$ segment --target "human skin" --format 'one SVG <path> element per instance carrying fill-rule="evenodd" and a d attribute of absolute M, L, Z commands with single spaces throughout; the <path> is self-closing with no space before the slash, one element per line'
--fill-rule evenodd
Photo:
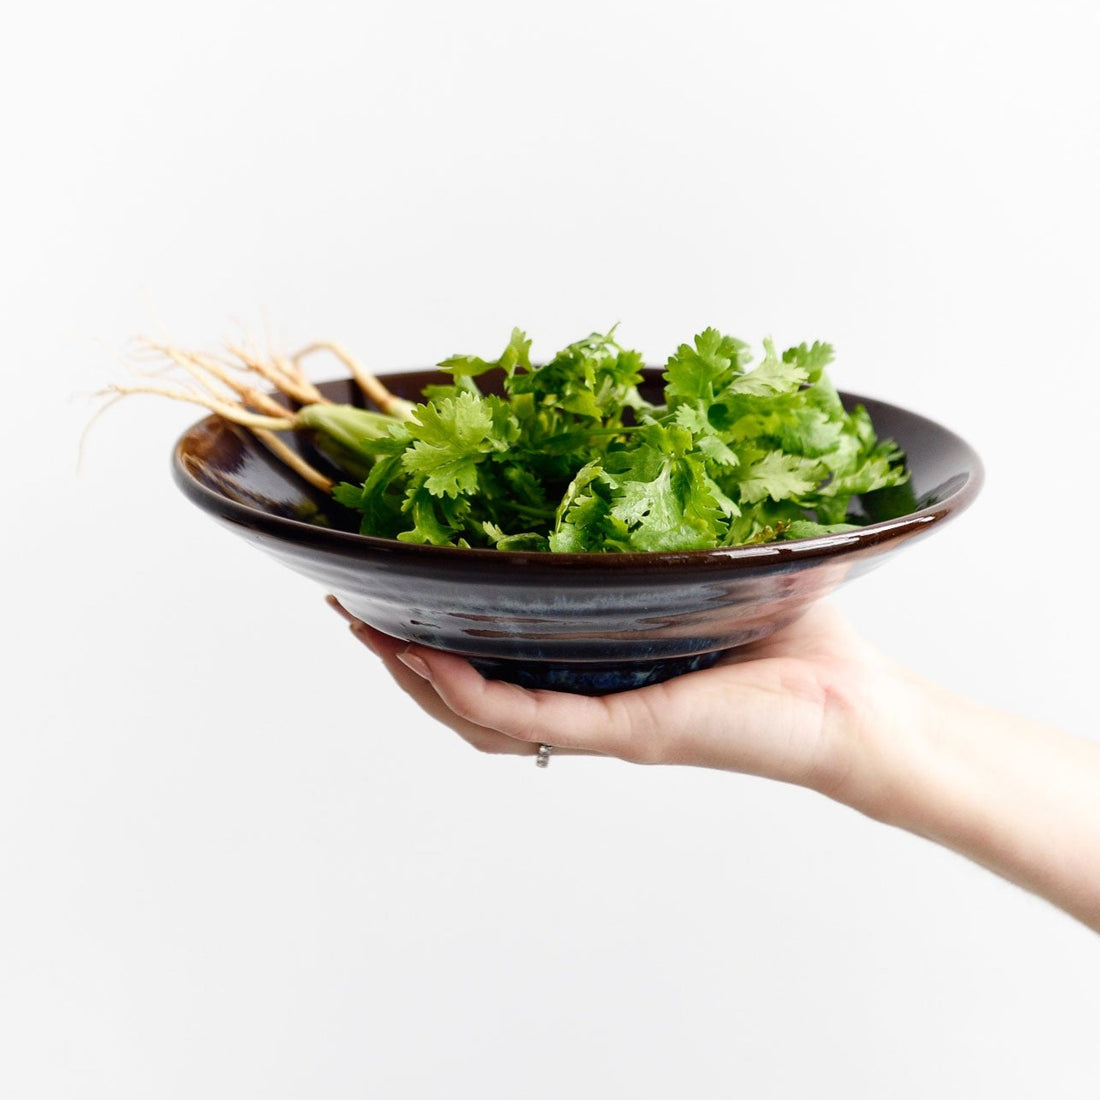
<path fill-rule="evenodd" d="M 1100 933 L 1100 744 L 957 695 L 897 664 L 858 635 L 836 609 L 824 602 L 772 637 L 730 653 L 713 667 L 636 690 L 596 697 L 534 690 L 484 678 L 463 658 L 389 637 L 353 617 L 331 596 L 329 603 L 347 619 L 354 635 L 378 656 L 400 687 L 426 712 L 483 752 L 534 755 L 540 744 L 553 745 L 555 755 L 600 754 L 639 764 L 687 765 L 756 775 L 809 788 L 883 823 L 898 827 L 954 850 L 1053 904 Z"/>

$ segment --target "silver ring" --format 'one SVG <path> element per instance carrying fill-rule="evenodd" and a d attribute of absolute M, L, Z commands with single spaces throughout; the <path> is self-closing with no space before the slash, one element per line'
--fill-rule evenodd
<path fill-rule="evenodd" d="M 549 745 L 544 743 L 539 745 L 535 759 L 536 766 L 542 768 L 547 767 L 553 748 Z"/>

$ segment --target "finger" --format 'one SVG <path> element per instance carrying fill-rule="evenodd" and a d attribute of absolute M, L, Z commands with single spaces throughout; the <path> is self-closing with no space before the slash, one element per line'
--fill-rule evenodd
<path fill-rule="evenodd" d="M 361 622 L 351 623 L 351 632 L 380 657 L 389 673 L 401 689 L 427 714 L 438 722 L 452 729 L 471 745 L 482 752 L 496 754 L 531 755 L 537 752 L 537 747 L 499 731 L 488 728 L 458 715 L 449 708 L 436 691 L 433 684 L 403 658 L 407 643 L 383 634 Z"/>
<path fill-rule="evenodd" d="M 539 745 L 511 737 L 501 731 L 482 726 L 457 715 L 442 700 L 422 671 L 415 671 L 402 657 L 409 644 L 371 627 L 345 609 L 334 596 L 328 596 L 326 602 L 348 622 L 352 635 L 379 657 L 400 688 L 433 719 L 452 729 L 479 751 L 493 754 L 536 755 Z"/>

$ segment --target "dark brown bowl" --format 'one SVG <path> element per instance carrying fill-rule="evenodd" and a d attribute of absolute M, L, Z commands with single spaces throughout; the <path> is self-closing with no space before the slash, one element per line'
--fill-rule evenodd
<path fill-rule="evenodd" d="M 880 563 L 889 554 L 935 531 L 972 502 L 984 479 L 980 458 L 964 440 L 932 420 L 877 400 L 842 393 L 846 405 L 865 405 L 880 437 L 894 439 L 907 454 L 913 492 L 905 514 L 872 522 L 882 501 L 863 501 L 867 524 L 849 533 L 766 545 L 668 553 L 562 554 L 440 548 L 358 535 L 358 517 L 308 485 L 270 455 L 250 434 L 215 416 L 196 423 L 176 443 L 173 476 L 188 498 L 230 529 L 332 592 L 351 613 L 390 635 L 468 656 L 485 674 L 532 686 L 599 694 L 640 686 L 710 665 L 724 651 L 758 639 L 795 620 L 814 602 Z M 450 382 L 449 376 L 425 370 L 384 375 L 387 386 L 400 396 L 417 401 L 425 384 Z M 333 400 L 362 404 L 351 382 L 337 380 L 319 387 Z M 324 461 L 303 437 L 294 443 L 316 466 Z M 649 384 L 658 383 L 660 370 L 649 370 Z"/>

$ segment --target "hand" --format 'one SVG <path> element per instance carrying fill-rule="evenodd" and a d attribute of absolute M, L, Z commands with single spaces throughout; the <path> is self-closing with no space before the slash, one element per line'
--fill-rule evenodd
<path fill-rule="evenodd" d="M 328 602 L 349 621 L 354 635 L 381 658 L 394 679 L 428 714 L 454 730 L 479 751 L 534 755 L 540 742 L 553 745 L 556 754 L 599 754 L 637 763 L 690 765 L 749 773 L 809 787 L 877 816 L 884 812 L 886 758 L 907 741 L 901 725 L 920 710 L 910 677 L 858 637 L 834 608 L 821 604 L 774 636 L 724 656 L 715 667 L 636 690 L 596 697 L 525 689 L 508 683 L 484 679 L 465 659 L 386 636 L 348 614 L 332 596 Z"/>

